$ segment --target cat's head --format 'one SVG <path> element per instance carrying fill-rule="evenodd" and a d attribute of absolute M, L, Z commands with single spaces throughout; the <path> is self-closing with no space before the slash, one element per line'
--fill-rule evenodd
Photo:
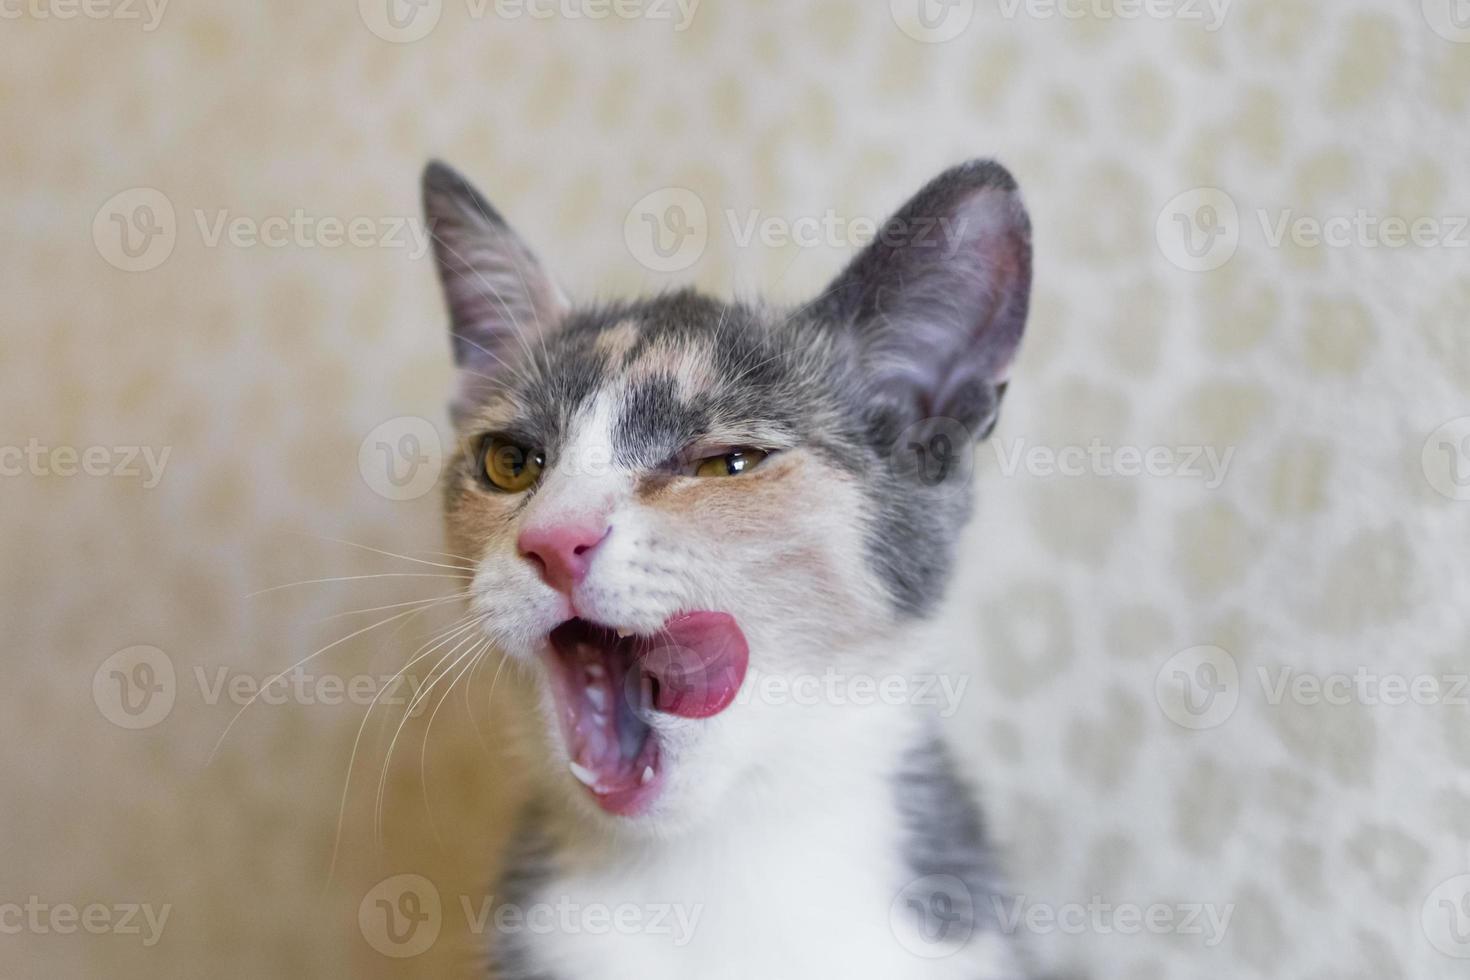
<path fill-rule="evenodd" d="M 497 647 L 537 678 L 546 764 L 578 807 L 635 825 L 665 826 L 707 813 L 738 783 L 751 784 L 769 760 L 791 754 L 822 707 L 752 696 L 753 677 L 882 676 L 912 664 L 908 633 L 938 601 L 950 574 L 956 542 L 970 508 L 966 453 L 992 429 L 1024 326 L 1031 278 L 1030 226 L 1012 177 L 994 162 L 972 162 L 945 172 L 908 202 L 822 294 L 798 309 L 725 302 L 687 291 L 598 306 L 571 305 L 523 241 L 462 177 L 439 163 L 425 170 L 423 192 L 449 311 L 460 382 L 451 407 L 460 445 L 449 472 L 446 509 L 453 551 L 476 561 L 472 606 Z"/>

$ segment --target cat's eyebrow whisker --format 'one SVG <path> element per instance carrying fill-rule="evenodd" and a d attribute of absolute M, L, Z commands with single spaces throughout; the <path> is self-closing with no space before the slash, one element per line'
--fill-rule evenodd
<path fill-rule="evenodd" d="M 791 356 L 793 352 L 787 349 L 778 347 L 773 355 L 747 367 L 728 384 L 734 385 L 738 384 L 755 371 L 779 358 Z"/>
<path fill-rule="evenodd" d="M 276 591 L 307 585 L 395 577 L 454 579 L 467 582 L 473 581 L 473 576 L 442 573 L 420 573 L 390 572 L 347 576 L 343 576 L 299 581 L 275 586 L 247 594 L 245 598 L 253 598 Z"/>
<path fill-rule="evenodd" d="M 409 609 L 363 627 L 321 648 L 289 667 L 275 674 L 263 683 L 246 703 L 240 707 L 222 732 L 205 763 L 207 768 L 212 763 L 224 741 L 243 713 L 276 683 L 294 670 L 299 669 L 334 648 L 358 636 L 407 616 L 412 616 L 422 613 L 433 606 L 429 605 Z M 451 601 L 454 597 L 440 599 L 439 603 Z"/>
<path fill-rule="evenodd" d="M 339 806 L 339 811 L 333 848 L 324 889 L 329 887 L 333 878 L 340 848 L 342 828 L 345 820 L 345 807 L 352 780 L 352 774 L 360 747 L 361 739 L 374 708 L 386 692 L 394 688 L 395 684 L 417 663 L 436 649 L 466 631 L 478 626 L 478 618 L 473 614 L 467 614 L 426 641 L 415 653 L 375 694 L 364 714 L 355 737 L 348 764 Z"/>
<path fill-rule="evenodd" d="M 322 541 L 340 544 L 388 557 L 396 558 L 420 564 L 459 571 L 474 571 L 473 563 L 467 566 L 446 564 L 413 557 L 362 544 L 345 539 L 322 535 L 310 534 L 301 535 Z"/>

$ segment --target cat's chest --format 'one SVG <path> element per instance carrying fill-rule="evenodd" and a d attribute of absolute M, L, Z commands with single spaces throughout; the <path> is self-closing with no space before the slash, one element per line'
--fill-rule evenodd
<path fill-rule="evenodd" d="M 958 954 L 935 958 L 928 949 L 906 945 L 894 927 L 895 905 L 913 873 L 905 867 L 896 844 L 897 830 L 886 813 L 833 813 L 831 820 L 802 827 L 772 827 L 766 836 L 747 829 L 724 842 L 667 851 L 651 862 L 620 866 L 615 871 L 570 873 L 543 881 L 527 898 L 529 905 L 560 910 L 554 926 L 501 937 L 514 948 L 519 966 L 546 980 L 751 980 L 810 980 L 829 977 L 845 980 L 975 980 L 1016 976 L 1006 944 L 982 937 Z"/>

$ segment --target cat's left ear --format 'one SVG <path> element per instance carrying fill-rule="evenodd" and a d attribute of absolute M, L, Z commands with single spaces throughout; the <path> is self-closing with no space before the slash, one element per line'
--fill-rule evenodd
<path fill-rule="evenodd" d="M 532 348 L 538 334 L 551 329 L 564 318 L 568 306 L 565 297 L 528 246 L 462 175 L 436 160 L 427 166 L 422 177 L 423 206 L 451 319 L 451 338 L 456 365 L 482 377 L 494 377 L 519 353 Z"/>
<path fill-rule="evenodd" d="M 973 161 L 942 173 L 895 213 L 824 294 L 816 308 L 857 341 L 873 404 L 901 427 L 926 419 L 953 418 L 980 440 L 993 429 L 1026 322 L 1031 281 L 1031 226 L 1015 181 L 1005 168 L 991 161 Z"/>

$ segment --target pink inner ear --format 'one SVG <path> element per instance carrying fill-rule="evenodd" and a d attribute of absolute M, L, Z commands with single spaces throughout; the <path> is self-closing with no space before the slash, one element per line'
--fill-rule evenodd
<path fill-rule="evenodd" d="M 995 406 L 967 404 L 1007 380 L 1023 334 L 1029 298 L 1030 262 L 1029 224 L 1015 192 L 986 187 L 969 195 L 940 225 L 942 238 L 934 247 L 915 245 L 892 256 L 901 274 L 897 283 L 885 289 L 880 328 L 872 348 L 876 384 L 893 398 L 908 401 L 918 418 L 941 416 L 979 423 Z"/>
<path fill-rule="evenodd" d="M 554 328 L 565 316 L 568 304 L 557 286 L 543 269 L 534 254 L 501 217 L 461 176 L 441 164 L 431 164 L 424 174 L 424 207 L 450 317 L 456 362 L 463 368 L 485 375 L 494 374 L 541 332 Z"/>

